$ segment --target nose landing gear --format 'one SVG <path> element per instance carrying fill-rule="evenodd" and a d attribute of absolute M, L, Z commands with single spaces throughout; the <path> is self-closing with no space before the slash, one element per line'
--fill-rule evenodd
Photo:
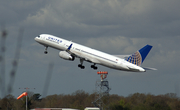
<path fill-rule="evenodd" d="M 47 50 L 48 46 L 45 46 L 45 49 L 44 54 L 47 54 L 49 52 Z"/>

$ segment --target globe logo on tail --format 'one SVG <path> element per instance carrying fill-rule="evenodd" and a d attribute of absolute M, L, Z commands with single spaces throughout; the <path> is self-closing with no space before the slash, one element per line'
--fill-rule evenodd
<path fill-rule="evenodd" d="M 140 66 L 142 62 L 142 58 L 140 53 L 139 52 L 138 50 L 137 52 L 136 52 L 130 56 L 126 59 L 127 61 L 138 66 Z"/>

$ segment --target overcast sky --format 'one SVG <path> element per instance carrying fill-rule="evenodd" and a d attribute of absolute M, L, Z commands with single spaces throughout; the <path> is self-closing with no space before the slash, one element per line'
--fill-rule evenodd
<path fill-rule="evenodd" d="M 0 17 L 1 31 L 2 29 L 3 25 L 8 32 L 8 36 L 6 40 L 6 74 L 5 78 L 6 88 L 11 81 L 9 73 L 12 68 L 12 62 L 14 57 L 15 49 L 20 28 L 24 30 L 23 35 L 22 45 L 18 67 L 12 89 L 13 89 L 12 94 L 16 97 L 24 91 L 26 91 L 18 88 L 37 88 L 30 90 L 31 92 L 43 94 L 44 87 L 48 70 L 49 63 L 54 63 L 49 85 L 48 87 L 47 95 L 60 94 L 70 94 L 78 90 L 83 90 L 92 94 L 95 90 L 95 84 L 98 79 L 99 81 L 101 76 L 97 75 L 97 71 L 108 71 L 108 79 L 111 89 L 110 94 L 116 94 L 124 96 L 127 96 L 136 92 L 157 95 L 169 93 L 177 93 L 180 97 L 180 69 L 179 71 L 180 63 L 180 30 L 180 7 L 179 9 L 180 1 L 178 0 L 26 0 L 28 1 L 20 0 L 0 0 Z M 75 59 L 75 61 L 66 61 L 58 57 L 59 51 L 48 47 L 49 54 L 45 55 L 43 46 L 34 41 L 35 37 L 42 33 L 46 34 L 50 34 L 99 50 L 112 54 L 132 54 L 147 44 L 154 46 L 142 65 L 144 67 L 153 67 L 159 69 L 156 71 L 149 71 L 141 73 L 137 73 L 120 71 L 104 67 L 98 65 L 98 70 L 94 70 L 90 68 L 91 63 L 84 62 L 85 68 L 84 70 L 78 69 L 79 59 Z"/>

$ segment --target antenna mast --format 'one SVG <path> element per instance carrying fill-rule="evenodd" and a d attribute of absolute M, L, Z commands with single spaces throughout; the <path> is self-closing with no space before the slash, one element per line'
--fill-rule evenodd
<path fill-rule="evenodd" d="M 36 89 L 34 88 L 18 88 L 21 89 L 26 89 L 26 94 L 28 91 L 28 89 Z M 27 110 L 27 94 L 26 96 L 26 110 Z"/>
<path fill-rule="evenodd" d="M 106 78 L 107 78 L 108 72 L 106 71 L 98 71 L 97 74 L 100 75 L 101 79 L 101 81 L 96 81 L 96 95 L 95 100 L 96 101 L 92 102 L 96 108 L 97 107 L 98 107 L 102 110 L 103 110 L 103 106 L 109 105 L 107 104 L 109 101 L 109 91 L 111 90 L 109 86 L 109 84 Z M 106 103 L 103 101 L 106 100 Z M 109 108 L 107 107 L 106 107 L 107 109 Z"/>

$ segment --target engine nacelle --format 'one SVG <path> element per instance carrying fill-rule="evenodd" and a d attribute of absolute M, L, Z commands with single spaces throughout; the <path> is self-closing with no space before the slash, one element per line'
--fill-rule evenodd
<path fill-rule="evenodd" d="M 76 58 L 65 51 L 60 51 L 59 54 L 60 57 L 66 60 L 70 60 L 72 61 Z"/>

